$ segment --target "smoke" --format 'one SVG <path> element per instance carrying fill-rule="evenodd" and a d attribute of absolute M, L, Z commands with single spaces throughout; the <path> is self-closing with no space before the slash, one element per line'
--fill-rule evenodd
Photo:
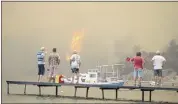
<path fill-rule="evenodd" d="M 37 66 L 36 54 L 41 46 L 45 46 L 48 50 L 48 54 L 55 47 L 58 51 L 61 57 L 61 64 L 58 73 L 70 74 L 70 70 L 69 63 L 66 59 L 66 53 L 70 49 L 73 32 L 85 28 L 86 30 L 83 40 L 80 55 L 81 55 L 82 63 L 81 72 L 85 72 L 89 68 L 94 68 L 99 60 L 99 64 L 104 64 L 111 63 L 120 60 L 121 56 L 126 56 L 131 53 L 133 45 L 140 45 L 144 50 L 151 51 L 161 50 L 172 37 L 177 37 L 178 29 L 177 31 L 178 23 L 178 3 L 163 3 L 151 2 L 147 3 L 139 2 L 114 2 L 108 3 L 102 2 L 76 2 L 78 3 L 54 2 L 39 2 L 3 2 L 2 5 L 2 66 L 3 78 L 15 78 L 21 74 L 25 76 L 32 76 L 36 78 Z M 118 50 L 119 55 L 114 52 Z M 118 40 L 117 44 L 114 43 Z"/>

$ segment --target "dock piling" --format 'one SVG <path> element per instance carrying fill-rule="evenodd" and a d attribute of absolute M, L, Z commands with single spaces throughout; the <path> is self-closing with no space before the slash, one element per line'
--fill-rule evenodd
<path fill-rule="evenodd" d="M 7 83 L 7 94 L 9 94 L 9 83 Z"/>
<path fill-rule="evenodd" d="M 86 94 L 86 98 L 88 98 L 88 95 L 89 87 L 87 87 Z"/>
<path fill-rule="evenodd" d="M 25 83 L 24 91 L 24 95 L 26 95 L 26 85 Z"/>
<path fill-rule="evenodd" d="M 39 86 L 39 94 L 41 97 L 41 86 Z"/>
<path fill-rule="evenodd" d="M 75 90 L 74 97 L 76 97 L 77 89 L 76 85 L 75 87 Z"/>
<path fill-rule="evenodd" d="M 58 95 L 58 86 L 54 86 L 56 87 L 56 98 Z"/>

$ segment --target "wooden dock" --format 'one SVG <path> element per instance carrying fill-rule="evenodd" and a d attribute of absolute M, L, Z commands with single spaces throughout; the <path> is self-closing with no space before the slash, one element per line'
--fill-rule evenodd
<path fill-rule="evenodd" d="M 121 82 L 117 84 L 72 84 L 68 83 L 70 84 L 64 83 L 56 83 L 40 82 L 36 82 L 20 81 L 6 81 L 7 83 L 7 94 L 11 94 L 9 92 L 9 86 L 10 84 L 25 85 L 24 90 L 24 94 L 26 94 L 26 86 L 29 85 L 34 85 L 39 87 L 39 95 L 41 95 L 41 87 L 55 87 L 56 96 L 58 96 L 58 87 L 65 86 L 71 86 L 75 88 L 74 97 L 76 97 L 77 89 L 78 88 L 86 88 L 86 98 L 88 98 L 88 96 L 89 88 L 94 87 L 95 87 L 99 88 L 102 92 L 102 99 L 104 99 L 104 90 L 114 90 L 116 91 L 116 95 L 115 97 L 117 101 L 118 95 L 118 90 L 121 89 L 127 89 L 132 90 L 139 89 L 142 93 L 142 102 L 146 101 L 144 99 L 144 93 L 145 91 L 149 92 L 149 101 L 151 102 L 152 95 L 152 91 L 159 90 L 166 90 L 178 92 L 178 88 L 159 87 L 145 87 L 129 86 L 123 86 L 124 84 L 124 82 Z"/>

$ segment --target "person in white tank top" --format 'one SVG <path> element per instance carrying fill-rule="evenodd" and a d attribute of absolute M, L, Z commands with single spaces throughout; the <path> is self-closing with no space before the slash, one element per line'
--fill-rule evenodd
<path fill-rule="evenodd" d="M 77 82 L 78 84 L 79 76 L 79 70 L 81 63 L 80 54 L 79 56 L 76 50 L 74 50 L 73 54 L 70 58 L 70 62 L 71 70 L 73 75 L 72 76 L 72 83 L 74 83 L 74 78 L 76 74 L 77 77 Z"/>

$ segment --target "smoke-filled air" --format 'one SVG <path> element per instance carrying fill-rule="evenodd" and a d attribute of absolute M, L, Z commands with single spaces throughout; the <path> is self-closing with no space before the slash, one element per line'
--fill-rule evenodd
<path fill-rule="evenodd" d="M 5 93 L 6 87 L 5 80 L 24 80 L 37 81 L 37 73 L 38 69 L 37 58 L 37 52 L 39 52 L 41 47 L 45 47 L 47 53 L 45 57 L 46 63 L 45 67 L 48 67 L 48 57 L 54 47 L 60 55 L 60 65 L 57 71 L 58 74 L 62 74 L 69 76 L 71 72 L 69 59 L 75 49 L 81 57 L 81 63 L 80 72 L 82 73 L 87 72 L 88 69 L 96 68 L 97 65 L 112 64 L 121 63 L 125 65 L 120 75 L 129 75 L 133 70 L 132 65 L 126 61 L 126 58 L 135 56 L 136 52 L 140 51 L 145 59 L 145 68 L 149 70 L 153 70 L 151 59 L 155 54 L 155 52 L 159 50 L 166 59 L 166 63 L 164 69 L 168 69 L 167 71 L 178 73 L 178 28 L 178 2 L 3 2 L 2 5 L 2 78 L 3 90 Z M 143 80 L 151 80 L 147 76 L 145 76 Z M 177 75 L 175 74 L 171 76 Z"/>

